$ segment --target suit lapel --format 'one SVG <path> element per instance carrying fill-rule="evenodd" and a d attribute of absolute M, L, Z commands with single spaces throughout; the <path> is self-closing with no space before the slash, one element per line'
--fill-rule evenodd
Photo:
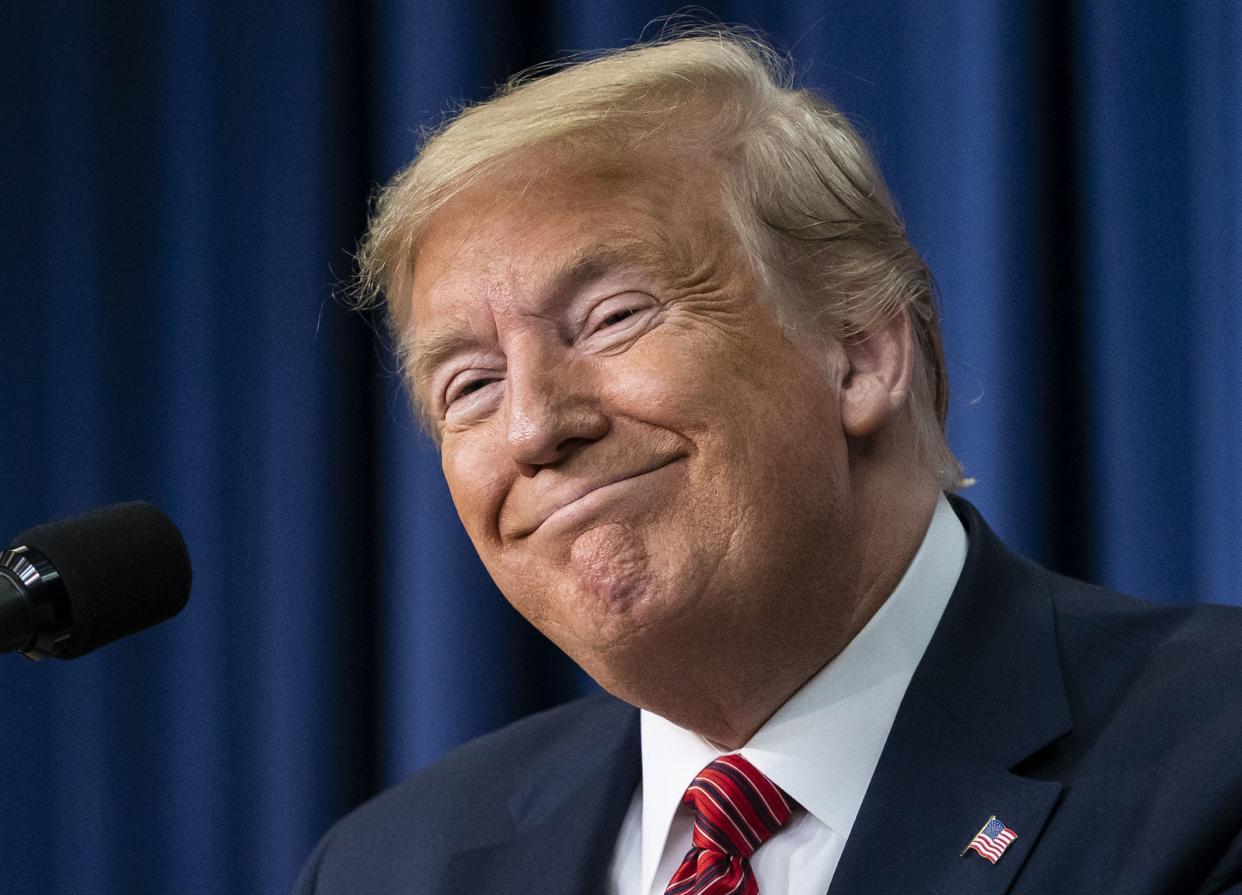
<path fill-rule="evenodd" d="M 1053 610 L 1046 586 L 1032 567 L 1007 552 L 968 503 L 953 502 L 968 531 L 971 543 L 961 579 L 905 696 L 833 880 L 830 895 L 864 895 L 880 891 L 1005 894 L 1036 844 L 1058 801 L 1061 785 L 1027 778 L 1012 769 L 1072 728 L 1059 663 Z M 1019 835 L 994 866 L 973 852 L 961 857 L 961 851 L 993 814 Z"/>
<path fill-rule="evenodd" d="M 506 802 L 511 822 L 508 833 L 481 845 L 465 848 L 453 855 L 440 891 L 447 893 L 470 892 L 505 893 L 602 891 L 620 827 L 640 777 L 641 758 L 637 710 L 616 701 L 604 722 L 587 730 L 569 731 L 552 763 L 558 766 L 555 773 L 543 773 L 524 768 L 513 769 L 525 777 Z"/>

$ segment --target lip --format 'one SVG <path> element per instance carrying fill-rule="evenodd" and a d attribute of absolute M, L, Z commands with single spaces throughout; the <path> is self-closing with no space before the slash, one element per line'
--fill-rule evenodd
<path fill-rule="evenodd" d="M 533 526 L 517 533 L 514 537 L 523 538 L 535 534 L 547 524 L 566 515 L 583 501 L 606 488 L 642 477 L 660 470 L 678 460 L 681 456 L 674 456 L 660 461 L 652 465 L 606 478 L 576 485 L 570 489 L 552 505 L 541 511 Z"/>

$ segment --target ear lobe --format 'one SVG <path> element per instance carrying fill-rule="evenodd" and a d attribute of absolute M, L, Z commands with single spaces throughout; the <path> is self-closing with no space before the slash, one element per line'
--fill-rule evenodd
<path fill-rule="evenodd" d="M 913 362 L 913 348 L 908 315 L 903 310 L 881 325 L 843 343 L 848 369 L 841 386 L 841 419 L 844 431 L 849 436 L 860 438 L 875 434 L 895 416 L 908 398 Z"/>

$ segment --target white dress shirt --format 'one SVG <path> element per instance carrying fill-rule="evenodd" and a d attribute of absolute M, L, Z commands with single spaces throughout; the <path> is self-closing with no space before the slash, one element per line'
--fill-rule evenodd
<path fill-rule="evenodd" d="M 893 593 L 846 648 L 803 686 L 738 751 L 801 805 L 788 824 L 749 859 L 762 895 L 822 895 L 827 891 L 902 699 L 960 575 L 967 549 L 966 532 L 942 495 L 921 546 Z M 641 714 L 642 779 L 621 827 L 609 877 L 609 895 L 661 895 L 691 845 L 693 813 L 680 799 L 697 773 L 723 752 L 700 736 L 646 711 Z"/>

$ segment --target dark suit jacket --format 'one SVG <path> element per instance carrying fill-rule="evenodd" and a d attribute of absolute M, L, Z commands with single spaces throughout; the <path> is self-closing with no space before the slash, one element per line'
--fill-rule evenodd
<path fill-rule="evenodd" d="M 1061 577 L 1009 553 L 968 503 L 955 501 L 971 542 L 964 570 L 939 626 L 909 686 L 833 880 L 830 895 L 889 893 L 1055 894 L 1242 893 L 1242 611 L 1223 607 L 1152 606 Z M 310 859 L 297 886 L 298 893 L 601 893 L 618 831 L 640 775 L 638 712 L 602 694 L 568 704 L 472 742 L 345 817 L 328 832 Z M 993 813 L 1019 835 L 995 866 L 963 848 Z"/>

